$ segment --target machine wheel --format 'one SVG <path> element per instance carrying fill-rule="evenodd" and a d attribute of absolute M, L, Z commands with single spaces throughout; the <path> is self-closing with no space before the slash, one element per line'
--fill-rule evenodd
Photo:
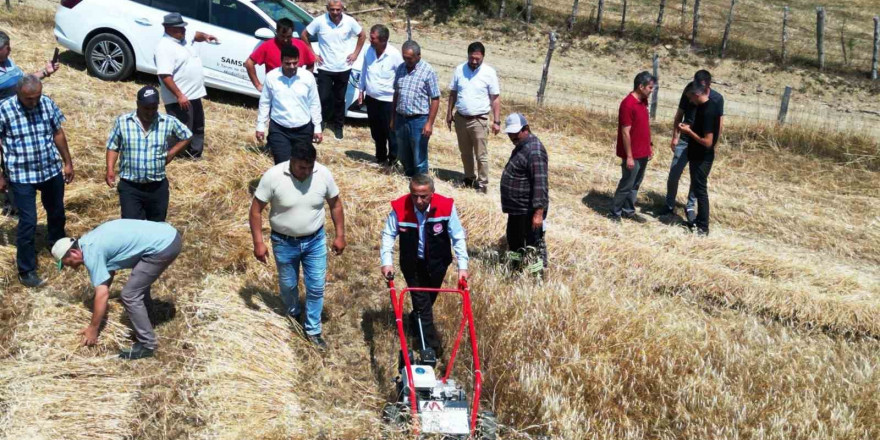
<path fill-rule="evenodd" d="M 402 412 L 400 407 L 396 404 L 392 403 L 386 403 L 383 409 L 383 418 L 385 422 L 393 426 L 398 428 L 404 426 L 406 422 L 406 415 Z"/>
<path fill-rule="evenodd" d="M 126 79 L 135 71 L 135 61 L 132 49 L 128 43 L 118 35 L 110 33 L 103 33 L 97 35 L 90 40 L 86 47 L 85 53 L 87 69 L 93 75 L 104 81 L 118 81 Z"/>
<path fill-rule="evenodd" d="M 477 421 L 477 440 L 496 440 L 497 436 L 497 422 L 496 415 L 490 411 L 480 411 Z"/>

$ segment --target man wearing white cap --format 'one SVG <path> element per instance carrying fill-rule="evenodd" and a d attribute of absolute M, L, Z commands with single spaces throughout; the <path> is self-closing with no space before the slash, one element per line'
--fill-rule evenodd
<path fill-rule="evenodd" d="M 549 205 L 548 164 L 548 155 L 542 143 L 530 130 L 528 123 L 522 114 L 513 113 L 506 118 L 505 131 L 515 146 L 502 174 L 500 185 L 502 211 L 508 215 L 506 233 L 509 250 L 519 254 L 521 260 L 525 257 L 527 248 L 537 249 L 543 264 L 542 269 L 547 267 L 547 254 L 544 239 L 544 223 Z"/>
<path fill-rule="evenodd" d="M 77 240 L 67 237 L 57 240 L 51 249 L 60 269 L 64 266 L 75 268 L 85 265 L 95 291 L 93 312 L 90 324 L 80 332 L 83 345 L 94 345 L 97 341 L 99 330 L 106 314 L 110 288 L 116 271 L 120 269 L 132 269 L 129 280 L 123 288 L 120 297 L 134 329 L 136 340 L 131 349 L 121 350 L 119 356 L 124 359 L 138 359 L 152 356 L 157 346 L 156 337 L 148 316 L 148 309 L 152 303 L 150 287 L 177 257 L 181 251 L 182 239 L 178 231 L 169 224 L 142 220 L 121 219 L 106 222 Z"/>

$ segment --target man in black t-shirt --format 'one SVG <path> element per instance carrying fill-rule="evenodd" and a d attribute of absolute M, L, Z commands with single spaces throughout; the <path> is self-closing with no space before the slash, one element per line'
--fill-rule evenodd
<path fill-rule="evenodd" d="M 673 125 L 673 135 L 670 147 L 674 155 L 672 159 L 667 184 L 666 206 L 663 214 L 670 214 L 674 212 L 680 177 L 688 162 L 687 155 L 687 146 L 690 138 L 681 132 L 678 127 L 680 123 L 693 124 L 696 110 L 696 106 L 688 99 L 686 94 L 683 90 Z M 721 94 L 711 88 L 712 78 L 710 72 L 703 70 L 698 70 L 694 76 L 694 82 L 705 85 L 709 90 L 709 99 L 719 105 L 723 117 L 724 98 Z M 696 199 L 693 193 L 689 192 L 686 205 L 686 217 L 688 221 L 693 222 L 696 215 L 695 209 Z"/>
<path fill-rule="evenodd" d="M 687 156 L 690 167 L 691 189 L 697 200 L 697 213 L 695 221 L 688 221 L 688 227 L 696 226 L 700 234 L 707 235 L 709 231 L 709 213 L 708 178 L 715 156 L 715 149 L 721 130 L 723 109 L 719 103 L 710 99 L 710 92 L 708 88 L 701 84 L 694 82 L 686 90 L 687 97 L 696 107 L 693 124 L 679 123 L 679 131 L 689 137 L 687 152 Z"/>

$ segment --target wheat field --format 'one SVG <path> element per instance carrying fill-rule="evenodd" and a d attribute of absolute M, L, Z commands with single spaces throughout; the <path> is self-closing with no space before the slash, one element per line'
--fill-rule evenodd
<path fill-rule="evenodd" d="M 545 436 L 561 439 L 880 439 L 880 180 L 877 142 L 814 131 L 745 124 L 728 127 L 711 178 L 713 235 L 701 239 L 653 215 L 664 193 L 669 160 L 667 122 L 654 127 L 657 157 L 650 163 L 638 204 L 649 222 L 613 224 L 603 216 L 620 173 L 613 151 L 615 121 L 602 114 L 505 102 L 503 111 L 523 111 L 549 151 L 551 195 L 548 238 L 551 267 L 543 281 L 508 272 L 500 261 L 504 230 L 497 183 L 511 145 L 502 136 L 490 140 L 492 186 L 487 196 L 460 188 L 453 177 L 461 169 L 454 135 L 438 124 L 429 155 L 440 193 L 454 197 L 468 233 L 474 305 L 484 374 L 484 405 L 497 412 L 505 440 Z M 84 271 L 56 272 L 47 251 L 38 256 L 47 287 L 27 291 L 15 280 L 14 220 L 0 217 L 0 437 L 8 439 L 349 439 L 404 438 L 381 424 L 381 408 L 391 394 L 396 361 L 394 328 L 387 292 L 379 274 L 379 234 L 392 197 L 406 192 L 406 180 L 369 164 L 372 144 L 365 126 L 348 128 L 345 140 L 319 144 L 319 160 L 333 171 L 345 202 L 348 249 L 329 261 L 324 328 L 330 351 L 321 356 L 281 316 L 275 269 L 253 259 L 247 221 L 251 190 L 272 160 L 258 151 L 252 137 L 256 103 L 211 91 L 206 104 L 207 130 L 206 161 L 170 164 L 171 202 L 168 220 L 184 234 L 184 251 L 156 285 L 159 350 L 155 358 L 131 363 L 116 360 L 116 351 L 129 343 L 129 330 L 117 296 L 124 277 L 112 289 L 108 324 L 95 348 L 79 348 L 77 333 L 88 321 L 91 291 Z M 111 85 L 86 75 L 82 58 L 66 52 L 63 70 L 47 81 L 44 90 L 63 109 L 77 176 L 66 195 L 69 234 L 79 235 L 120 214 L 116 193 L 104 184 L 104 143 L 114 116 L 133 109 L 136 90 L 153 76 Z M 36 67 L 53 46 L 51 13 L 20 8 L 0 15 L 0 27 L 11 34 L 17 64 Z M 454 331 L 456 303 L 441 299 L 437 314 L 448 341 Z M 456 372 L 463 380 L 471 377 L 466 356 Z M 38 246 L 44 246 L 45 230 L 38 229 Z"/>

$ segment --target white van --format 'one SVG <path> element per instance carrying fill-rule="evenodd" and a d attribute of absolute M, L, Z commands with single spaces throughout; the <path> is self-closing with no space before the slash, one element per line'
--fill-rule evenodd
<path fill-rule="evenodd" d="M 62 0 L 56 12 L 54 35 L 61 45 L 77 53 L 85 55 L 87 68 L 92 75 L 107 81 L 119 81 L 130 77 L 135 70 L 155 75 L 154 50 L 164 31 L 162 26 L 163 16 L 170 12 L 180 12 L 188 23 L 188 37 L 199 31 L 215 36 L 220 44 L 196 43 L 204 67 L 206 86 L 255 97 L 260 95 L 249 80 L 244 63 L 260 42 L 274 37 L 275 21 L 287 17 L 295 23 L 294 37 L 299 38 L 300 33 L 314 18 L 290 0 Z M 354 64 L 346 96 L 347 117 L 366 118 L 366 108 L 358 106 L 356 101 L 364 50 Z M 257 72 L 262 82 L 265 74 L 264 66 L 257 66 Z M 312 40 L 313 49 L 317 50 L 316 38 Z"/>

